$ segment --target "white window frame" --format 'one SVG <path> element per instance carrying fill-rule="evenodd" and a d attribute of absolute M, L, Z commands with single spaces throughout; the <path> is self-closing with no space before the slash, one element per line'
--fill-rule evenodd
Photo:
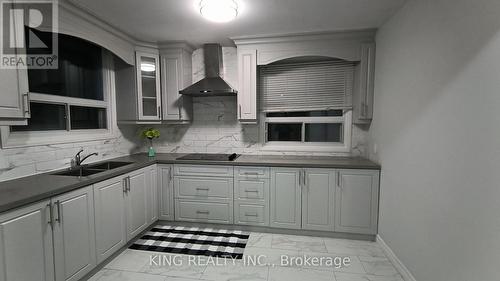
<path fill-rule="evenodd" d="M 260 133 L 262 146 L 262 150 L 266 151 L 285 152 L 328 152 L 349 153 L 351 150 L 352 128 L 352 110 L 344 110 L 343 116 L 333 117 L 267 117 L 265 112 L 261 113 L 261 120 Z M 267 124 L 270 123 L 343 123 L 343 143 L 325 142 L 307 142 L 277 141 L 267 142 Z M 304 129 L 302 133 L 304 135 Z"/>
<path fill-rule="evenodd" d="M 111 139 L 117 137 L 116 113 L 114 104 L 116 99 L 115 92 L 113 61 L 112 55 L 107 52 L 103 51 L 103 101 L 45 94 L 29 92 L 30 101 L 33 102 L 65 104 L 69 115 L 69 105 L 105 108 L 107 115 L 107 129 L 63 130 L 34 131 L 20 132 L 11 132 L 9 126 L 0 126 L 0 133 L 2 148 L 10 148 L 36 146 L 41 145 L 58 144 L 80 142 Z M 66 122 L 70 122 L 67 118 Z"/>

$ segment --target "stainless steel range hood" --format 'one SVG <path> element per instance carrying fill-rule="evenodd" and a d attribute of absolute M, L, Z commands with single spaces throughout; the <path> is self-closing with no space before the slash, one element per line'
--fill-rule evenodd
<path fill-rule="evenodd" d="M 230 86 L 226 81 L 220 77 L 220 73 L 223 71 L 222 48 L 219 44 L 204 44 L 205 78 L 186 88 L 180 91 L 180 94 L 184 95 L 201 97 L 202 96 L 235 96 L 238 92 Z"/>

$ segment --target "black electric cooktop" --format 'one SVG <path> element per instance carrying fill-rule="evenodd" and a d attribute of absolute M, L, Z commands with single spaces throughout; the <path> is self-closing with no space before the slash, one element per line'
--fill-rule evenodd
<path fill-rule="evenodd" d="M 178 160 L 191 160 L 212 161 L 233 161 L 241 155 L 237 154 L 204 154 L 197 153 L 193 154 L 188 154 L 184 156 L 175 159 Z"/>

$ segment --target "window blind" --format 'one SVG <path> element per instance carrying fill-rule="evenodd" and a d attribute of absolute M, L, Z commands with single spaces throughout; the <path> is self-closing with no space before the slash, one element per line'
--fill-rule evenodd
<path fill-rule="evenodd" d="M 296 111 L 325 110 L 342 109 L 348 109 L 352 107 L 352 95 L 355 63 L 341 60 L 330 61 L 278 64 L 262 66 L 259 69 L 259 89 L 261 97 L 261 104 L 263 112 Z"/>

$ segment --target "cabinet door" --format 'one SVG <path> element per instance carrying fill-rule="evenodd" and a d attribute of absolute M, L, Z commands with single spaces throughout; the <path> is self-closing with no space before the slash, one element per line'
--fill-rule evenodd
<path fill-rule="evenodd" d="M 56 281 L 78 281 L 96 266 L 96 253 L 94 215 L 94 208 L 93 191 L 91 187 L 85 187 L 52 199 L 55 219 L 54 224 L 54 250 Z"/>
<path fill-rule="evenodd" d="M 161 64 L 162 70 L 161 77 L 161 81 L 163 93 L 163 120 L 172 121 L 189 121 L 191 118 L 192 102 L 191 98 L 180 95 L 179 91 L 190 85 L 192 80 L 191 67 L 191 56 L 187 52 L 180 50 L 162 54 L 161 58 Z"/>
<path fill-rule="evenodd" d="M 126 236 L 125 194 L 124 177 L 118 177 L 98 183 L 94 185 L 95 215 L 96 244 L 97 254 L 97 261 L 100 263 L 127 243 Z"/>
<path fill-rule="evenodd" d="M 361 45 L 361 60 L 356 69 L 355 91 L 353 96 L 354 110 L 354 123 L 360 124 L 369 123 L 371 122 L 373 114 L 374 85 L 375 65 L 375 43 L 365 43 Z"/>
<path fill-rule="evenodd" d="M 361 170 L 343 170 L 338 172 L 337 188 L 336 193 L 335 216 L 335 232 L 344 232 L 366 234 L 377 234 L 378 210 L 379 188 L 379 171 Z"/>
<path fill-rule="evenodd" d="M 275 168 L 271 168 L 271 185 L 270 208 L 271 206 L 270 215 L 270 226 L 274 227 L 296 229 L 301 229 L 301 198 L 300 175 L 301 169 Z"/>
<path fill-rule="evenodd" d="M 303 179 L 302 202 L 302 229 L 314 230 L 333 231 L 334 225 L 334 211 L 335 175 L 335 171 L 330 169 L 305 169 Z"/>
<path fill-rule="evenodd" d="M 148 198 L 148 217 L 149 221 L 148 224 L 152 224 L 158 220 L 159 211 L 158 207 L 159 197 L 158 199 L 159 194 L 158 189 L 158 179 L 157 166 L 156 165 L 148 167 L 147 174 L 147 184 L 148 190 L 147 194 Z"/>
<path fill-rule="evenodd" d="M 245 122 L 257 122 L 257 50 L 252 49 L 250 50 L 238 50 L 238 62 L 239 88 L 237 96 L 238 104 L 238 119 Z"/>
<path fill-rule="evenodd" d="M 50 207 L 49 200 L 16 210 L 0 215 L 0 281 L 54 281 L 54 276 L 52 230 L 50 224 Z"/>
<path fill-rule="evenodd" d="M 147 193 L 148 189 L 147 184 L 147 178 L 145 169 L 142 169 L 130 174 L 127 178 L 126 206 L 127 220 L 127 240 L 134 238 L 148 226 L 148 206 Z"/>
<path fill-rule="evenodd" d="M 159 218 L 162 220 L 174 220 L 174 203 L 173 188 L 174 190 L 173 181 L 173 165 L 159 165 L 158 167 L 160 186 L 159 184 L 160 198 L 160 214 Z"/>
<path fill-rule="evenodd" d="M 161 92 L 160 87 L 159 64 L 159 56 L 151 54 L 136 52 L 137 84 L 138 89 L 137 90 L 139 120 L 161 120 Z"/>
<path fill-rule="evenodd" d="M 27 120 L 30 116 L 27 73 L 27 69 L 4 69 L 0 69 L 0 85 L 2 85 L 2 91 L 0 95 L 0 125 L 27 125 Z M 16 44 L 16 46 L 23 46 L 24 39 L 19 37 L 24 34 L 22 18 L 19 18 L 20 14 L 18 13 L 12 13 L 12 23 L 14 24 L 13 35 L 10 39 L 22 44 Z M 24 52 L 22 49 L 18 49 L 17 54 Z M 1 5 L 7 5 L 6 3 Z"/>

